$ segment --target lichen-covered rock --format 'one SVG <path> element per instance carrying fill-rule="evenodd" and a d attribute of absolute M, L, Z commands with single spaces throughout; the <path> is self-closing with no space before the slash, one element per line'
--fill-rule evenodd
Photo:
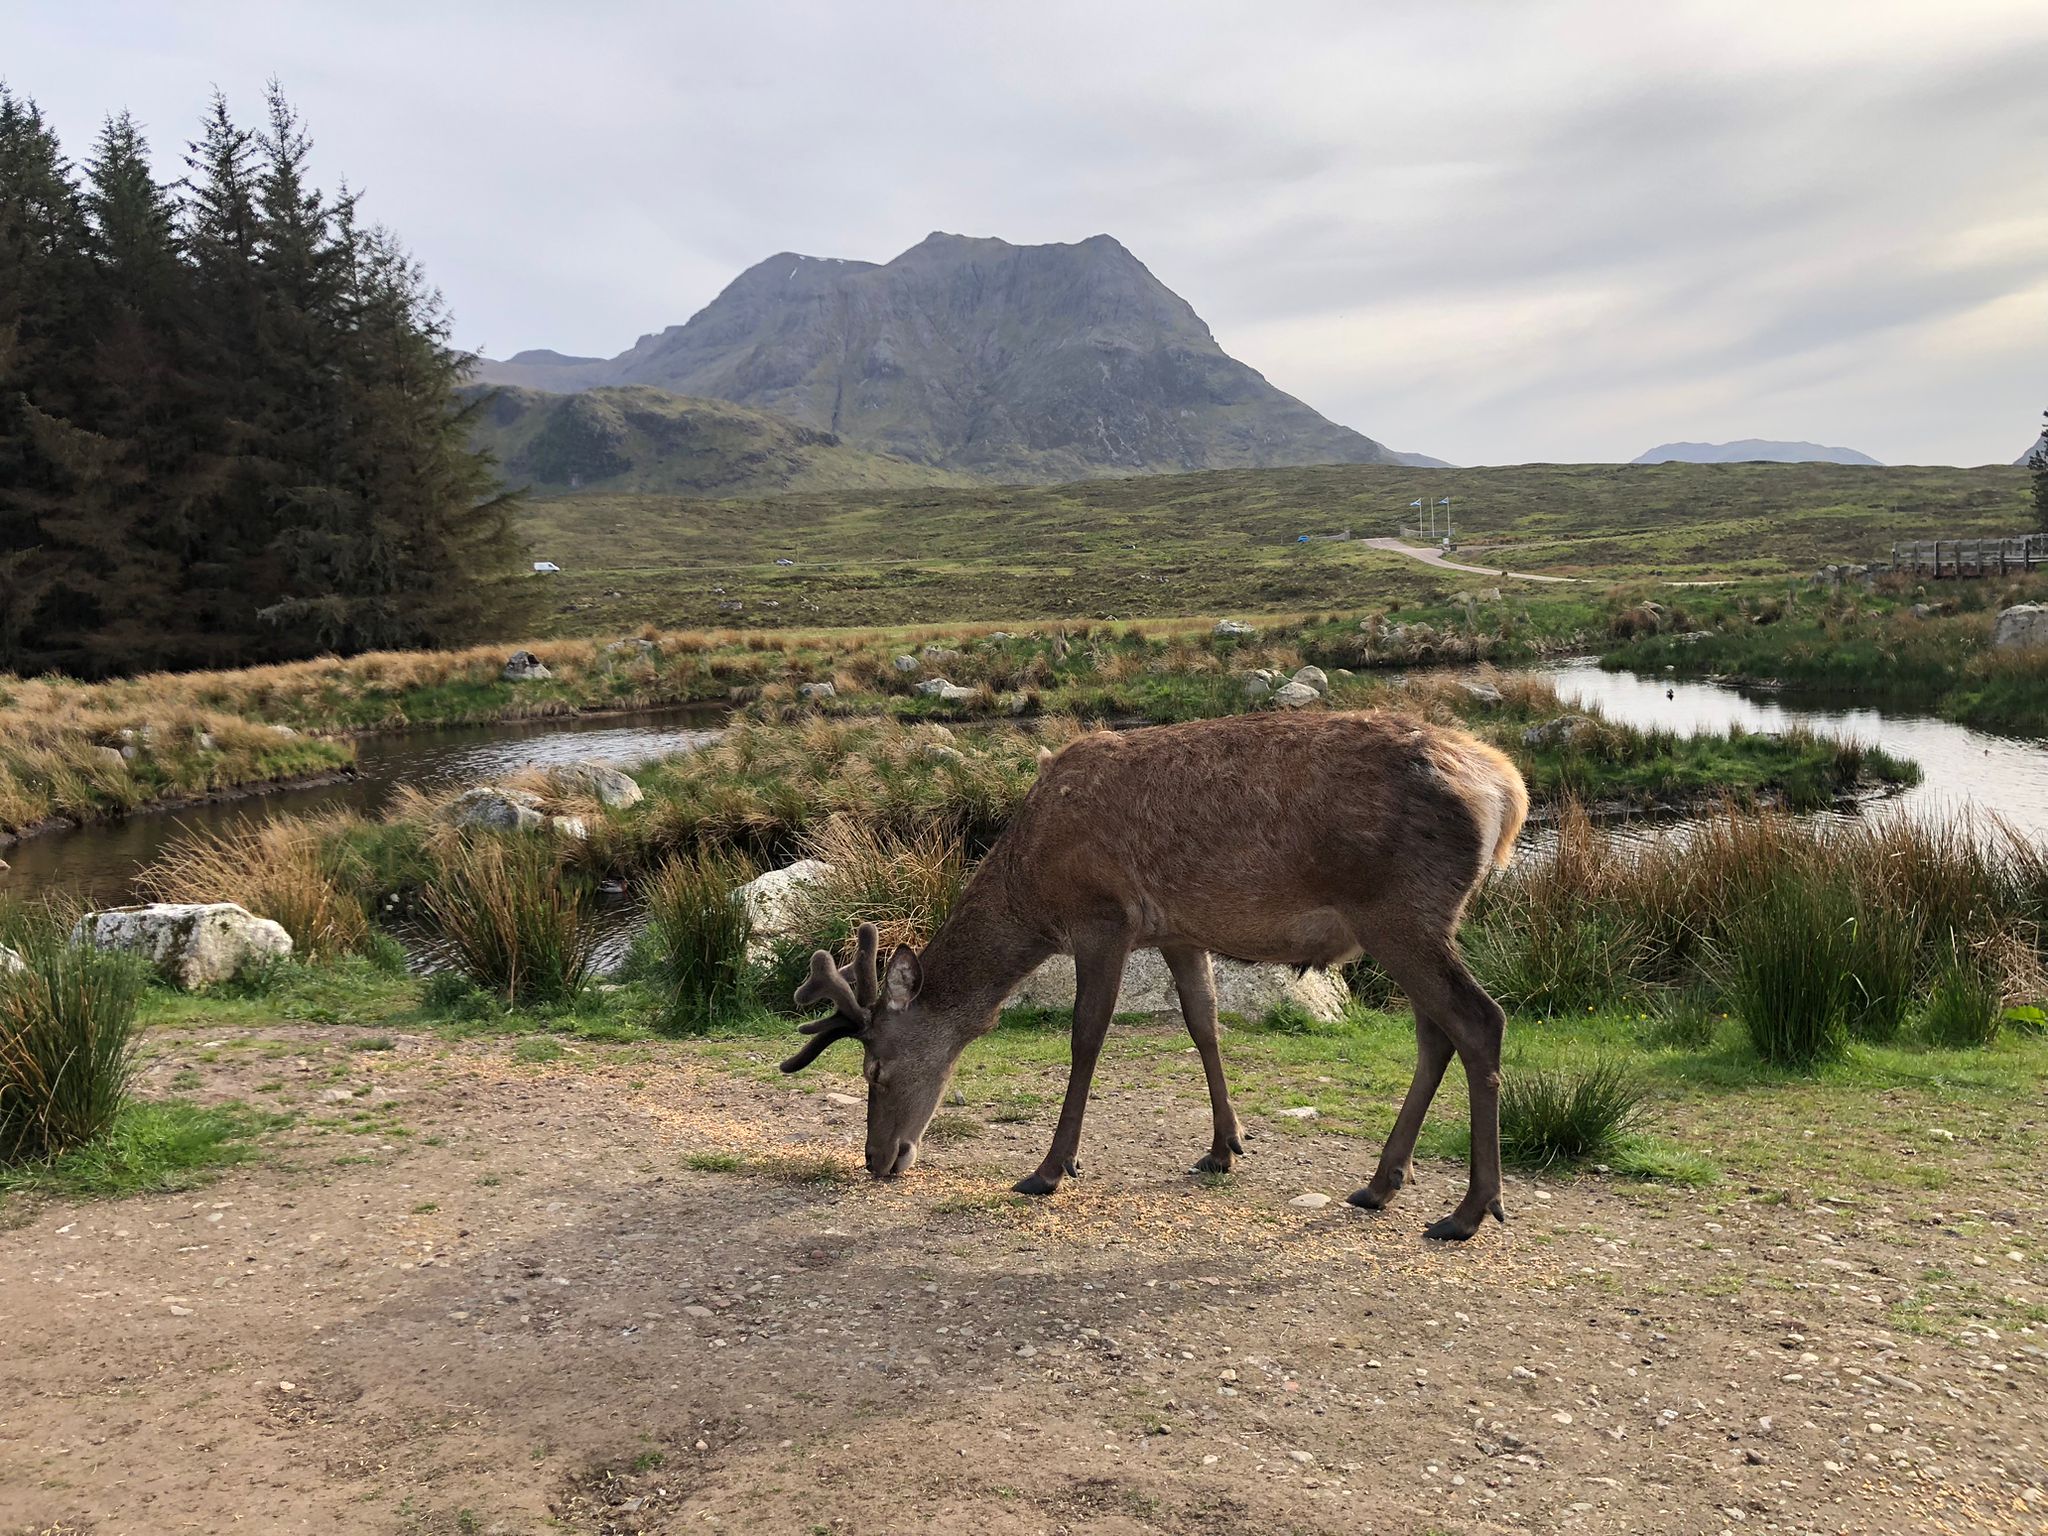
<path fill-rule="evenodd" d="M 465 791 L 449 804 L 448 816 L 456 825 L 476 829 L 519 831 L 538 829 L 546 819 L 541 810 L 541 797 L 529 791 L 490 786 L 477 786 Z"/>
<path fill-rule="evenodd" d="M 837 698 L 836 687 L 831 681 L 804 683 L 799 688 L 799 695 L 806 700 L 820 700 Z"/>
<path fill-rule="evenodd" d="M 502 676 L 507 681 L 522 681 L 545 680 L 553 677 L 551 672 L 532 651 L 522 650 L 513 653 L 507 660 L 502 670 Z"/>
<path fill-rule="evenodd" d="M 1329 687 L 1328 675 L 1321 668 L 1311 665 L 1304 665 L 1293 674 L 1292 681 L 1311 688 L 1320 695 L 1327 695 Z"/>
<path fill-rule="evenodd" d="M 1243 690 L 1246 697 L 1253 701 L 1263 700 L 1271 694 L 1272 688 L 1268 680 L 1262 675 L 1255 673 L 1244 678 Z"/>
<path fill-rule="evenodd" d="M 1298 708 L 1317 702 L 1321 696 L 1315 689 L 1303 683 L 1290 680 L 1272 693 L 1272 703 L 1287 708 Z"/>
<path fill-rule="evenodd" d="M 1221 621 L 1215 626 L 1213 634 L 1218 637 L 1227 637 L 1242 638 L 1251 636 L 1257 633 L 1254 627 L 1241 622 L 1226 619 Z"/>
<path fill-rule="evenodd" d="M 1480 703 L 1488 705 L 1495 705 L 1503 702 L 1503 696 L 1500 690 L 1492 684 L 1467 680 L 1461 682 L 1460 686 L 1467 696 Z"/>
<path fill-rule="evenodd" d="M 933 677 L 919 683 L 916 690 L 920 694 L 951 703 L 966 703 L 974 701 L 980 696 L 977 690 L 957 685 L 942 677 Z"/>
<path fill-rule="evenodd" d="M 900 673 L 908 675 L 916 672 L 921 669 L 921 664 L 915 656 L 902 654 L 895 657 L 892 662 L 894 669 Z"/>
<path fill-rule="evenodd" d="M 1299 975 L 1289 966 L 1248 964 L 1219 958 L 1213 961 L 1218 1010 L 1254 1020 L 1284 1001 L 1296 1004 L 1321 1021 L 1335 1020 L 1342 1012 L 1349 996 L 1341 978 L 1327 969 L 1311 969 Z M 1116 1012 L 1149 1015 L 1179 1013 L 1179 1002 L 1169 969 L 1156 949 L 1134 950 L 1126 965 Z M 1075 1002 L 1075 965 L 1069 955 L 1052 956 L 1018 987 L 1004 1007 L 1068 1008 Z"/>
<path fill-rule="evenodd" d="M 109 909 L 85 914 L 74 927 L 70 942 L 143 956 L 171 983 L 187 991 L 229 980 L 253 966 L 290 956 L 294 945 L 288 933 L 276 922 L 253 915 L 236 903 L 161 903 Z"/>
<path fill-rule="evenodd" d="M 2026 648 L 2048 646 L 2048 604 L 2030 603 L 2007 608 L 2000 612 L 1994 626 L 1992 644 L 1994 648 Z"/>
<path fill-rule="evenodd" d="M 749 958 L 764 959 L 769 954 L 774 940 L 790 936 L 795 901 L 802 891 L 817 883 L 832 872 L 831 864 L 817 859 L 804 859 L 783 868 L 769 871 L 732 891 L 733 898 L 746 906 L 752 932 L 748 946 Z"/>
<path fill-rule="evenodd" d="M 625 809 L 637 804 L 645 797 L 642 788 L 631 776 L 612 766 L 592 759 L 557 768 L 551 777 L 567 793 L 587 793 L 609 809 Z"/>
<path fill-rule="evenodd" d="M 1569 745 L 1576 743 L 1581 733 L 1596 729 L 1596 723 L 1587 715 L 1572 713 L 1526 728 L 1522 737 L 1524 745 L 1533 748 L 1546 748 L 1562 744 Z"/>

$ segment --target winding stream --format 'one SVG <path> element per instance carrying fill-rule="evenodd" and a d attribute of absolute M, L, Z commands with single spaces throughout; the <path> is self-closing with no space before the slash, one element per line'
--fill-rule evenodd
<path fill-rule="evenodd" d="M 48 895 L 74 896 L 103 905 L 130 900 L 132 878 L 170 843 L 189 830 L 222 830 L 275 817 L 345 810 L 375 815 L 402 783 L 421 787 L 480 782 L 524 768 L 592 759 L 624 768 L 697 748 L 717 738 L 725 711 L 716 708 L 518 722 L 364 737 L 358 744 L 357 776 L 345 782 L 252 795 L 39 835 L 4 850 L 12 872 L 0 876 L 0 889 L 29 900 Z"/>
<path fill-rule="evenodd" d="M 279 815 L 338 810 L 375 814 L 400 784 L 431 786 L 484 780 L 525 767 L 590 758 L 626 767 L 698 748 L 717 737 L 722 711 L 714 709 L 500 724 L 364 738 L 359 744 L 357 777 L 344 783 L 226 800 L 30 838 L 5 852 L 13 871 L 0 877 L 7 892 L 28 899 L 60 894 L 106 905 L 129 899 L 134 874 L 189 828 L 218 830 Z M 1571 705 L 1596 707 L 1611 720 L 1688 734 L 1722 731 L 1733 725 L 1761 732 L 1803 727 L 1818 734 L 1851 737 L 1919 762 L 1924 782 L 1879 807 L 1875 814 L 1993 814 L 2033 837 L 2048 838 L 2048 741 L 1993 736 L 1922 714 L 1849 707 L 1706 682 L 1604 672 L 1589 660 L 1533 669 Z"/>

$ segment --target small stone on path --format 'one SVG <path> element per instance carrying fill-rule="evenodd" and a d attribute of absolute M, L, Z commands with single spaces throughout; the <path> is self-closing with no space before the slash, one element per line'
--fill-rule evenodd
<path fill-rule="evenodd" d="M 1332 1198 L 1325 1193 L 1315 1192 L 1304 1192 L 1289 1200 L 1290 1206 L 1308 1209 L 1319 1209 L 1329 1204 Z"/>

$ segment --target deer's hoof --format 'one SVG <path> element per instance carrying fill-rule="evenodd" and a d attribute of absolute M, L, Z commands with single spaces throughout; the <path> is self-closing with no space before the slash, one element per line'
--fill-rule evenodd
<path fill-rule="evenodd" d="M 1368 1211 L 1378 1211 L 1384 1209 L 1390 1197 L 1369 1186 L 1355 1191 L 1346 1197 L 1346 1204 Z"/>
<path fill-rule="evenodd" d="M 1463 1242 L 1476 1233 L 1482 1218 L 1478 1216 L 1466 1216 L 1460 1212 L 1454 1213 L 1424 1228 L 1423 1237 L 1428 1240 L 1448 1242 Z"/>
<path fill-rule="evenodd" d="M 1016 1182 L 1012 1187 L 1013 1191 L 1024 1195 L 1038 1197 L 1049 1196 L 1057 1191 L 1060 1180 L 1036 1172 Z"/>
<path fill-rule="evenodd" d="M 1232 1171 L 1233 1159 L 1230 1151 L 1217 1152 L 1213 1150 L 1203 1156 L 1193 1165 L 1191 1172 L 1198 1174 L 1225 1174 Z"/>

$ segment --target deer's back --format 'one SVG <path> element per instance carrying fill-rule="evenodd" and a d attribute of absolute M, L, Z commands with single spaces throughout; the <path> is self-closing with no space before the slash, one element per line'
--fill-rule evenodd
<path fill-rule="evenodd" d="M 1519 775 L 1503 755 L 1466 734 L 1395 714 L 1333 713 L 1246 716 L 1082 737 L 1051 759 L 1004 840 L 1008 878 L 1032 908 L 1055 912 L 1122 911 L 1148 941 L 1168 937 L 1248 958 L 1315 960 L 1322 956 L 1279 952 L 1312 927 L 1303 914 L 1376 908 L 1412 911 L 1431 925 L 1454 923 L 1469 893 L 1518 830 L 1527 800 Z"/>

